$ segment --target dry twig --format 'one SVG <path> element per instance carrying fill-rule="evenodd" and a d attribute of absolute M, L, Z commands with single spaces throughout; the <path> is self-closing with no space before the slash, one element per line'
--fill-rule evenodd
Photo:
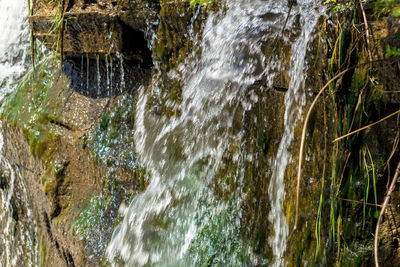
<path fill-rule="evenodd" d="M 337 197 L 337 199 L 348 202 L 351 202 L 359 204 L 364 204 L 368 206 L 378 207 L 382 207 L 382 205 L 378 204 L 370 203 L 363 201 L 356 200 L 352 199 L 349 199 Z"/>
<path fill-rule="evenodd" d="M 376 122 L 368 125 L 356 130 L 349 133 L 340 137 L 336 138 L 333 142 L 334 143 L 347 137 L 364 130 L 376 125 L 394 116 L 395 115 L 400 114 L 400 108 L 399 110 L 391 114 Z"/>
<path fill-rule="evenodd" d="M 362 13 L 365 27 L 366 35 L 366 40 L 368 52 L 370 62 L 370 70 L 372 70 L 372 56 L 370 42 L 370 38 L 368 22 L 366 16 L 362 2 L 361 1 L 359 2 L 361 9 Z"/>
<path fill-rule="evenodd" d="M 354 67 L 345 70 L 341 72 L 335 76 L 323 86 L 311 104 L 305 119 L 302 132 L 300 148 L 299 154 L 299 158 L 298 173 L 297 177 L 296 196 L 296 204 L 295 219 L 295 223 L 293 228 L 293 232 L 296 231 L 298 224 L 299 202 L 300 190 L 300 185 L 302 170 L 303 152 L 304 148 L 306 131 L 309 118 L 314 107 L 321 94 L 323 93 L 325 89 L 329 87 L 329 85 L 337 79 L 341 77 L 350 70 L 354 68 Z"/>

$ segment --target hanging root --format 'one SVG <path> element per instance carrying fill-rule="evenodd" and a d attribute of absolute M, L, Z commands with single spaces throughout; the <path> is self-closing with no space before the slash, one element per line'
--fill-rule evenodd
<path fill-rule="evenodd" d="M 390 198 L 391 195 L 395 188 L 396 183 L 400 172 L 400 162 L 399 162 L 394 176 L 391 183 L 390 187 L 385 197 L 384 201 L 382 205 L 382 209 L 380 213 L 376 227 L 375 233 L 374 244 L 374 251 L 375 267 L 379 267 L 378 248 L 379 230 L 385 210 L 389 202 Z"/>

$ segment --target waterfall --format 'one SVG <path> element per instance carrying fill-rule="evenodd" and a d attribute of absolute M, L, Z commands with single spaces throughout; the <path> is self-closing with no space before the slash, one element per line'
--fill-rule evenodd
<path fill-rule="evenodd" d="M 170 77 L 179 77 L 184 83 L 181 104 L 167 102 L 168 107 L 181 110 L 180 116 L 169 118 L 156 116 L 146 111 L 146 103 L 151 92 L 161 92 L 155 85 L 149 89 L 141 88 L 136 116 L 135 143 L 139 158 L 151 175 L 151 181 L 147 189 L 133 200 L 129 207 L 120 209 L 125 218 L 115 232 L 107 250 L 110 261 L 119 256 L 129 266 L 190 266 L 195 264 L 198 256 L 190 257 L 190 248 L 197 235 L 220 214 L 226 213 L 231 205 L 235 212 L 221 230 L 228 236 L 235 233 L 236 229 L 240 227 L 241 205 L 244 196 L 239 187 L 231 204 L 215 199 L 209 186 L 215 178 L 223 157 L 232 143 L 242 143 L 243 132 L 233 128 L 236 113 L 248 111 L 258 101 L 257 97 L 248 97 L 248 87 L 266 75 L 269 87 L 280 66 L 279 61 L 274 60 L 269 61 L 261 50 L 260 40 L 266 40 L 275 38 L 283 26 L 288 10 L 286 1 L 240 0 L 242 1 L 227 1 L 227 11 L 210 15 L 205 24 L 202 38 L 192 37 L 197 41 L 194 46 L 200 47 L 202 52 L 201 58 L 191 57 L 179 67 L 178 72 L 169 72 Z M 292 14 L 288 21 L 287 28 L 294 27 L 296 16 L 300 16 L 302 30 L 300 35 L 292 46 L 291 64 L 289 73 L 291 79 L 290 86 L 285 98 L 285 130 L 275 159 L 275 170 L 270 183 L 269 191 L 271 203 L 270 221 L 274 228 L 275 235 L 270 237 L 270 243 L 275 260 L 275 265 L 280 265 L 280 248 L 288 234 L 288 227 L 283 210 L 285 168 L 291 159 L 288 147 L 293 138 L 294 125 L 301 117 L 305 99 L 303 90 L 305 75 L 305 58 L 312 31 L 320 15 L 317 5 L 309 0 L 301 0 L 293 9 Z M 239 164 L 245 158 L 252 158 L 239 151 L 231 157 Z M 244 178 L 244 171 L 238 168 L 235 179 L 240 183 Z M 226 259 L 225 265 L 233 264 L 238 259 Z M 252 264 L 256 264 L 253 256 L 248 255 Z M 250 248 L 247 253 L 252 253 Z"/>
<path fill-rule="evenodd" d="M 30 207 L 26 188 L 21 179 L 17 178 L 19 174 L 17 168 L 6 161 L 2 155 L 4 143 L 3 137 L 0 133 L 0 164 L 2 169 L 0 173 L 0 182 L 3 186 L 0 189 L 0 266 L 20 266 L 24 264 L 31 266 L 37 265 L 37 259 L 38 243 L 35 238 L 37 234 L 37 227 Z M 27 0 L 16 0 L 12 1 L 4 0 L 0 0 L 0 24 L 2 28 L 0 32 L 0 105 L 6 95 L 13 91 L 19 79 L 24 75 L 30 64 L 29 33 L 29 28 L 27 19 L 28 11 Z M 14 203 L 14 197 L 27 204 L 23 209 L 25 214 L 22 219 L 17 217 L 17 208 Z M 9 177 L 7 185 L 3 180 L 5 176 Z"/>

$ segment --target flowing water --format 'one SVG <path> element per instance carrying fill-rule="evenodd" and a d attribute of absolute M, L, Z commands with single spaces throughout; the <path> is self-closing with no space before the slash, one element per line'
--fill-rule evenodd
<path fill-rule="evenodd" d="M 290 80 L 289 89 L 285 96 L 284 132 L 274 162 L 274 170 L 268 191 L 272 209 L 269 214 L 268 219 L 274 227 L 274 234 L 269 240 L 271 246 L 276 259 L 274 265 L 278 266 L 282 264 L 281 259 L 285 247 L 285 241 L 289 233 L 288 226 L 283 211 L 283 200 L 285 196 L 284 180 L 285 172 L 287 166 L 291 160 L 291 156 L 289 148 L 294 136 L 294 131 L 296 124 L 302 115 L 302 108 L 305 104 L 305 92 L 304 88 L 306 76 L 305 75 L 306 67 L 305 63 L 307 51 L 307 46 L 312 37 L 312 33 L 321 14 L 321 7 L 313 1 L 299 1 L 299 7 L 298 11 L 301 16 L 300 21 L 302 28 L 300 35 L 292 46 L 291 55 L 291 67 L 289 72 Z"/>
<path fill-rule="evenodd" d="M 145 192 L 135 198 L 128 208 L 122 209 L 124 220 L 114 234 L 107 251 L 110 260 L 119 256 L 128 266 L 186 266 L 204 264 L 201 254 L 213 240 L 201 238 L 202 234 L 216 221 L 222 224 L 220 237 L 229 239 L 221 242 L 231 242 L 224 250 L 235 252 L 220 256 L 224 266 L 264 264 L 269 261 L 252 255 L 252 249 L 237 234 L 241 226 L 242 211 L 241 204 L 245 195 L 238 187 L 232 200 L 228 202 L 215 198 L 210 188 L 223 161 L 223 157 L 232 144 L 243 144 L 243 130 L 233 128 L 236 112 L 245 113 L 259 100 L 248 88 L 262 77 L 266 77 L 270 87 L 281 62 L 266 57 L 262 52 L 261 42 L 280 35 L 288 10 L 286 1 L 228 1 L 225 13 L 211 14 L 205 24 L 202 37 L 193 36 L 202 51 L 201 59 L 191 58 L 180 66 L 179 73 L 170 72 L 171 77 L 178 77 L 185 81 L 180 104 L 169 102 L 170 107 L 181 110 L 180 116 L 171 118 L 156 117 L 146 111 L 148 94 L 161 91 L 156 87 L 141 91 L 137 108 L 135 136 L 136 148 L 140 159 L 151 175 L 151 182 Z M 274 169 L 269 188 L 269 197 L 272 204 L 268 218 L 274 228 L 274 235 L 269 238 L 275 266 L 281 265 L 281 248 L 288 234 L 288 227 L 283 210 L 285 168 L 292 159 L 288 148 L 293 139 L 294 126 L 301 117 L 305 102 L 304 87 L 307 47 L 320 14 L 319 5 L 310 0 L 303 0 L 293 9 L 286 28 L 293 31 L 298 18 L 300 22 L 301 32 L 292 46 L 290 68 L 290 85 L 285 97 L 285 129 L 275 160 Z M 251 160 L 253 156 L 240 150 L 231 156 L 239 167 L 244 160 Z M 244 170 L 237 168 L 234 179 L 243 185 Z M 247 260 L 239 259 L 241 253 L 247 254 Z"/>
<path fill-rule="evenodd" d="M 29 28 L 27 20 L 28 10 L 27 1 L 23 0 L 18 0 L 12 1 L 0 0 L 0 22 L 2 26 L 0 34 L 0 100 L 13 89 L 13 85 L 24 73 L 27 67 L 27 63 L 30 59 L 29 40 Z"/>
<path fill-rule="evenodd" d="M 28 195 L 23 181 L 19 178 L 18 167 L 12 165 L 3 158 L 2 154 L 4 143 L 3 137 L 0 133 L 0 161 L 3 168 L 0 173 L 0 266 L 20 266 L 25 263 L 31 266 L 37 265 L 37 259 L 38 243 L 36 239 L 37 227 L 30 207 Z M 30 64 L 29 29 L 27 18 L 28 12 L 27 1 L 23 0 L 0 0 L 0 23 L 1 27 L 0 36 L 0 103 L 2 103 L 4 97 L 15 89 L 16 83 L 26 72 Z M 25 203 L 25 207 L 17 207 L 15 202 Z M 23 216 L 18 216 L 19 212 L 23 212 Z M 6 184 L 4 177 L 8 177 Z"/>

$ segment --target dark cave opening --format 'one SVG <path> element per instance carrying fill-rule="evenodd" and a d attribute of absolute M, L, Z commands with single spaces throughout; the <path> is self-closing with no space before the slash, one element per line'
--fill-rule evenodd
<path fill-rule="evenodd" d="M 148 44 L 146 40 L 142 31 L 136 30 L 125 24 L 125 23 L 121 22 L 122 28 L 122 53 L 127 60 L 131 60 L 139 65 L 143 68 L 151 68 L 153 64 L 152 59 L 151 51 L 148 47 Z"/>
<path fill-rule="evenodd" d="M 133 92 L 141 85 L 146 85 L 150 80 L 153 63 L 151 51 L 144 36 L 143 32 L 134 29 L 122 23 L 122 46 L 119 52 L 110 54 L 94 53 L 86 53 L 81 55 L 81 57 L 67 57 L 63 64 L 64 73 L 68 76 L 71 81 L 70 88 L 75 91 L 83 95 L 94 98 L 99 98 L 115 96 L 128 92 Z"/>

